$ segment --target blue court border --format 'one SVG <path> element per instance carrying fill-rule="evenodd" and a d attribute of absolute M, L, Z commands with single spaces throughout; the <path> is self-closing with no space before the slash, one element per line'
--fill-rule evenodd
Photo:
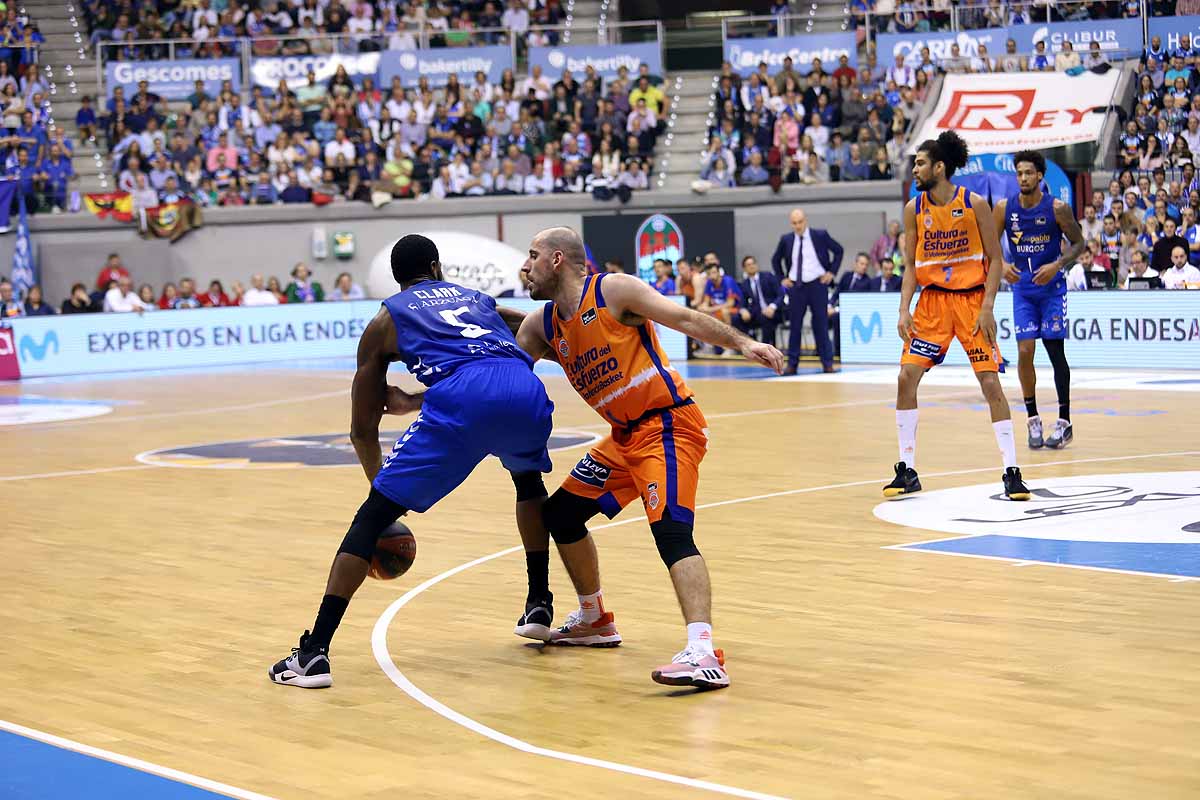
<path fill-rule="evenodd" d="M 266 796 L 78 743 L 0 720 L 0 796 L 6 800 L 74 800 L 85 797 L 89 800 L 205 800 L 235 798 L 246 800 L 274 800 Z"/>

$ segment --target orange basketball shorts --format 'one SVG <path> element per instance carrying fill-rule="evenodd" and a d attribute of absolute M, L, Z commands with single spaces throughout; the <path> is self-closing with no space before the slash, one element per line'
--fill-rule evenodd
<path fill-rule="evenodd" d="M 642 422 L 631 431 L 615 430 L 588 451 L 564 481 L 562 488 L 571 494 L 597 500 L 601 510 L 609 519 L 639 496 L 650 523 L 659 521 L 668 513 L 673 521 L 694 524 L 695 506 L 699 466 L 707 451 L 707 423 L 697 405 L 689 404 L 659 413 Z"/>
<path fill-rule="evenodd" d="M 901 363 L 929 368 L 942 362 L 953 339 L 957 338 L 967 355 L 975 372 L 999 372 L 1001 363 L 998 349 L 987 342 L 982 332 L 972 334 L 983 302 L 984 291 L 982 287 L 975 291 L 960 293 L 927 288 L 920 293 L 913 317 L 912 337 L 904 348 Z"/>

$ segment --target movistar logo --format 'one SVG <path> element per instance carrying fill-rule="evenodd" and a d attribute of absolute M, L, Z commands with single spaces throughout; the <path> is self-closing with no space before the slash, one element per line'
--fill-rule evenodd
<path fill-rule="evenodd" d="M 882 320 L 879 312 L 875 311 L 871 315 L 868 322 L 864 323 L 862 317 L 855 315 L 851 322 L 852 342 L 857 343 L 868 344 L 875 335 L 882 336 L 883 332 Z"/>
<path fill-rule="evenodd" d="M 45 333 L 40 343 L 35 342 L 34 338 L 27 334 L 21 338 L 19 346 L 19 355 L 22 360 L 32 359 L 38 361 L 43 360 L 52 346 L 53 354 L 57 355 L 59 351 L 59 341 L 55 332 L 52 330 Z"/>

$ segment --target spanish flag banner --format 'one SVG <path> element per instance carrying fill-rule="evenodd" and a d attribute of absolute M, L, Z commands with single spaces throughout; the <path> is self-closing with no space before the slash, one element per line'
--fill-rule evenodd
<path fill-rule="evenodd" d="M 201 225 L 202 220 L 200 211 L 191 200 L 182 200 L 146 209 L 141 220 L 141 233 L 144 238 L 164 238 L 173 243 L 192 229 Z"/>
<path fill-rule="evenodd" d="M 85 195 L 85 207 L 100 218 L 111 217 L 115 220 L 121 222 L 133 222 L 133 205 L 132 196 L 126 192 L 115 192 L 111 193 L 89 193 Z"/>

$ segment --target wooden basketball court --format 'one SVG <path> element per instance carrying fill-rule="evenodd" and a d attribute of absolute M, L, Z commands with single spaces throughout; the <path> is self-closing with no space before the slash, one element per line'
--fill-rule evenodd
<path fill-rule="evenodd" d="M 637 508 L 597 531 L 606 597 L 626 642 L 614 651 L 541 648 L 511 635 L 525 595 L 509 476 L 491 460 L 432 512 L 407 518 L 420 543 L 416 566 L 398 582 L 365 584 L 333 642 L 334 688 L 306 692 L 272 685 L 264 674 L 313 619 L 331 558 L 368 486 L 358 467 L 327 464 L 348 452 L 337 434 L 349 427 L 349 370 L 264 368 L 41 382 L 0 388 L 0 399 L 111 404 L 104 415 L 2 427 L 0 621 L 4 635 L 0 728 L 170 779 L 132 794 L 91 778 L 87 797 L 166 797 L 181 785 L 200 796 L 351 798 L 512 798 L 717 796 L 815 798 L 1194 798 L 1200 795 L 1200 557 L 1200 527 L 1176 524 L 1200 521 L 1200 419 L 1196 412 L 1200 382 L 1125 390 L 1081 378 L 1073 402 L 1077 441 L 1065 451 L 1020 452 L 1031 487 L 1051 487 L 1026 508 L 999 507 L 999 457 L 977 388 L 925 385 L 917 458 L 926 493 L 901 502 L 905 525 L 875 515 L 894 457 L 893 385 L 819 376 L 792 381 L 689 378 L 711 427 L 711 448 L 702 470 L 696 537 L 714 574 L 715 638 L 728 655 L 732 688 L 702 695 L 652 684 L 648 673 L 682 647 L 684 631 L 669 581 Z M 935 491 L 976 485 L 979 511 L 999 531 L 1001 516 L 1041 508 L 1036 536 L 968 536 Z M 0 797 L 53 797 L 70 769 L 50 767 L 21 784 L 20 749 L 0 747 Z M 548 377 L 558 428 L 577 443 L 604 429 L 561 377 Z M 570 585 L 555 558 L 551 578 L 559 620 L 573 607 Z M 553 451 L 556 484 L 586 448 Z M 1043 415 L 1052 416 L 1053 383 L 1043 375 Z M 254 440 L 256 444 L 196 452 L 190 446 Z M 1021 442 L 1025 416 L 1013 409 Z"/>

